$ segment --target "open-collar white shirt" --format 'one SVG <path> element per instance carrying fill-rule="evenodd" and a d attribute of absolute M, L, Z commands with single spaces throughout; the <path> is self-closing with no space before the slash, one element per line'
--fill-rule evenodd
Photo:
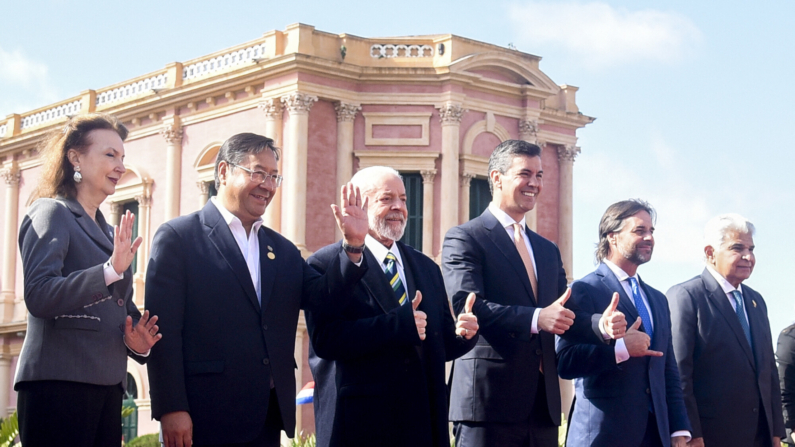
<path fill-rule="evenodd" d="M 261 303 L 260 279 L 261 277 L 260 250 L 258 236 L 258 232 L 263 223 L 262 217 L 256 220 L 252 226 L 250 233 L 247 235 L 240 219 L 233 214 L 228 210 L 213 196 L 211 201 L 219 211 L 227 224 L 236 242 L 247 265 L 251 279 L 257 294 L 258 301 Z"/>

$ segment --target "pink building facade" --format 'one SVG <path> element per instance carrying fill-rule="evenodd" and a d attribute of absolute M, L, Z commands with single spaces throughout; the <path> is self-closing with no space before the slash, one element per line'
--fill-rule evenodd
<path fill-rule="evenodd" d="M 282 150 L 281 170 L 286 179 L 265 214 L 265 223 L 293 241 L 306 256 L 339 238 L 329 204 L 337 201 L 339 188 L 360 168 L 376 165 L 392 166 L 405 176 L 411 209 L 407 241 L 438 261 L 445 231 L 479 214 L 488 202 L 487 161 L 494 146 L 507 139 L 525 139 L 543 147 L 544 188 L 535 211 L 527 214 L 529 226 L 559 245 L 567 272 L 572 267 L 572 166 L 578 152 L 576 131 L 595 120 L 579 112 L 576 102 L 577 87 L 556 84 L 540 70 L 537 56 L 452 35 L 370 38 L 322 32 L 309 25 L 293 24 L 280 31 L 269 31 L 259 39 L 187 62 L 169 64 L 161 70 L 97 90 L 91 90 L 40 109 L 0 119 L 0 196 L 4 200 L 0 209 L 0 416 L 17 408 L 12 378 L 26 327 L 21 261 L 17 244 L 18 230 L 41 171 L 36 145 L 44 133 L 63 124 L 70 114 L 99 111 L 117 115 L 131 131 L 125 144 L 127 173 L 101 210 L 114 223 L 126 208 L 137 212 L 137 233 L 144 238 L 135 267 L 136 304 L 144 307 L 144 280 L 150 243 L 158 226 L 167 220 L 199 210 L 213 193 L 213 167 L 218 148 L 227 137 L 240 132 L 254 132 L 273 138 Z M 130 361 L 128 370 L 137 390 L 138 433 L 157 431 L 157 425 L 150 420 L 146 369 Z M 312 378 L 306 363 L 307 338 L 301 321 L 296 342 L 298 388 Z M 298 430 L 314 430 L 310 405 L 298 410 Z"/>

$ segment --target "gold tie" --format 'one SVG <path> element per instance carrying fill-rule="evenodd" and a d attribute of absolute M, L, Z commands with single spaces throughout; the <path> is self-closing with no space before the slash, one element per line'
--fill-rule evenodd
<path fill-rule="evenodd" d="M 514 242 L 525 267 L 531 286 L 536 304 L 538 304 L 538 291 L 537 280 L 533 266 L 533 263 L 524 241 L 524 233 L 520 224 L 516 223 L 513 224 L 514 230 Z"/>

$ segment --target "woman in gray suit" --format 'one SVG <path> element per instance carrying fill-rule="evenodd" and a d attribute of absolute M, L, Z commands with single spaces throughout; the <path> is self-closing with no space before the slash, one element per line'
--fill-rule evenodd
<path fill-rule="evenodd" d="M 29 311 L 27 332 L 19 360 L 15 381 L 17 391 L 21 442 L 27 447 L 46 446 L 119 446 L 121 439 L 121 408 L 128 354 L 142 364 L 150 349 L 160 338 L 156 316 L 141 315 L 132 299 L 132 271 L 130 266 L 142 239 L 131 240 L 134 217 L 129 211 L 115 228 L 107 224 L 98 207 L 114 190 L 125 171 L 123 142 L 128 130 L 112 115 L 95 113 L 72 117 L 64 127 L 53 132 L 43 141 L 40 151 L 44 165 L 34 201 L 22 223 L 19 240 L 24 272 L 24 298 Z"/>

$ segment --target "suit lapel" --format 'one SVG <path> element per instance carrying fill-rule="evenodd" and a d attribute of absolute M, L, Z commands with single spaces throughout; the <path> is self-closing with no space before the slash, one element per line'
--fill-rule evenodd
<path fill-rule="evenodd" d="M 754 368 L 756 363 L 752 352 L 736 314 L 726 294 L 709 271 L 705 269 L 701 276 L 707 292 L 707 298 L 711 303 L 722 314 L 746 356 Z M 750 312 L 746 312 L 748 313 L 750 320 Z M 743 300 L 747 303 L 747 299 Z"/>
<path fill-rule="evenodd" d="M 405 285 L 408 299 L 412 300 L 414 297 L 417 290 L 423 291 L 423 289 L 417 282 L 419 277 L 414 275 L 415 267 L 413 258 L 410 257 L 408 248 L 398 241 L 396 243 L 400 252 L 403 265 L 404 276 L 406 277 L 406 284 Z"/>
<path fill-rule="evenodd" d="M 279 254 L 273 251 L 274 242 L 266 232 L 265 227 L 261 226 L 258 232 L 258 236 L 260 259 L 260 278 L 261 310 L 263 314 L 266 311 L 275 281 L 278 269 L 279 263 L 277 262 Z M 270 254 L 275 257 L 272 260 L 268 255 Z"/>
<path fill-rule="evenodd" d="M 760 297 L 753 291 L 748 288 L 743 288 L 743 294 L 745 307 L 749 322 L 753 346 L 753 353 L 757 367 L 762 364 L 762 354 L 765 348 L 763 344 L 764 337 L 763 332 L 766 326 L 762 317 L 762 313 L 757 308 L 754 304 Z"/>
<path fill-rule="evenodd" d="M 231 230 L 214 204 L 208 202 L 202 210 L 202 215 L 204 223 L 208 228 L 208 237 L 224 259 L 242 286 L 248 299 L 254 307 L 259 312 L 260 308 L 255 289 L 249 273 L 248 267 L 238 245 L 231 233 Z"/>
<path fill-rule="evenodd" d="M 97 214 L 98 220 L 96 222 L 89 217 L 81 205 L 76 200 L 68 199 L 63 199 L 63 201 L 76 217 L 77 224 L 96 242 L 109 253 L 113 253 L 113 243 L 112 235 L 106 234 L 103 230 L 108 227 L 100 211 Z M 101 230 L 100 225 L 104 225 Z"/>
<path fill-rule="evenodd" d="M 367 265 L 374 267 L 368 269 L 360 281 L 360 284 L 366 289 L 368 293 L 379 305 L 385 313 L 399 306 L 397 299 L 393 290 L 389 285 L 389 281 L 383 270 L 381 261 L 377 260 L 369 249 L 365 249 L 364 254 L 367 258 Z"/>
<path fill-rule="evenodd" d="M 652 317 L 653 331 L 654 334 L 663 334 L 657 330 L 664 331 L 665 325 L 661 324 L 664 320 L 662 312 L 662 304 L 658 302 L 657 297 L 646 285 L 638 274 L 639 284 L 646 296 L 650 308 L 649 311 Z M 662 336 L 655 335 L 650 349 L 665 352 L 667 348 L 667 338 Z"/>
<path fill-rule="evenodd" d="M 603 284 L 605 285 L 610 292 L 610 299 L 612 299 L 612 292 L 618 292 L 620 297 L 619 304 L 617 309 L 624 313 L 628 324 L 629 325 L 633 324 L 639 315 L 632 299 L 628 297 L 624 289 L 614 274 L 606 264 L 602 263 L 597 267 L 597 273 L 602 279 Z"/>
<path fill-rule="evenodd" d="M 549 262 L 540 262 L 540 260 L 549 260 L 555 258 L 545 252 L 544 244 L 540 243 L 541 236 L 525 227 L 525 236 L 530 243 L 532 250 L 532 254 L 537 274 L 536 277 L 539 297 L 535 297 L 539 307 L 543 307 L 552 303 L 542 300 L 542 297 L 551 297 L 552 300 L 557 299 L 557 291 L 550 293 L 545 293 L 557 280 L 558 274 L 549 272 L 549 268 L 553 265 Z"/>
<path fill-rule="evenodd" d="M 519 278 L 532 302 L 536 305 L 536 297 L 534 296 L 524 264 L 513 242 L 508 235 L 505 229 L 488 209 L 480 216 L 483 220 L 483 224 L 488 233 L 489 237 L 492 241 L 506 258 L 514 271 Z"/>

